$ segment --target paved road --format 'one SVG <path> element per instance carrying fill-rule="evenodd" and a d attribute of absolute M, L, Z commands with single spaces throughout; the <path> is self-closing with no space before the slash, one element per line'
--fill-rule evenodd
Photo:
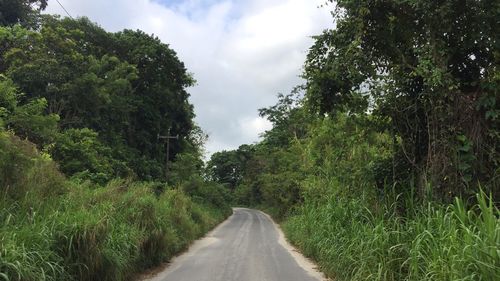
<path fill-rule="evenodd" d="M 322 280 L 321 275 L 312 268 L 313 265 L 304 260 L 298 253 L 292 251 L 285 241 L 281 233 L 267 215 L 255 210 L 235 208 L 234 213 L 230 218 L 206 237 L 193 245 L 188 252 L 175 259 L 167 269 L 150 280 L 159 281 L 315 281 Z"/>

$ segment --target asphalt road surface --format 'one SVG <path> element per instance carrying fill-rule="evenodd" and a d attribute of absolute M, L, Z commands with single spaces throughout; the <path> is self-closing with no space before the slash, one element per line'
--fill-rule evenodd
<path fill-rule="evenodd" d="M 281 232 L 267 215 L 259 211 L 249 209 L 235 208 L 232 216 L 204 238 L 198 241 L 184 254 L 174 259 L 167 269 L 148 280 L 157 281 L 313 281 L 324 280 L 321 274 L 314 269 L 314 265 L 308 261 L 288 245 Z"/>

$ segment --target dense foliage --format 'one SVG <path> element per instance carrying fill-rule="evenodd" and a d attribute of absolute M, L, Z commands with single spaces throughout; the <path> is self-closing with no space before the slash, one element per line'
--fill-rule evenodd
<path fill-rule="evenodd" d="M 208 168 L 218 173 L 215 179 L 227 184 L 238 178 L 234 193 L 237 203 L 263 207 L 282 220 L 285 232 L 293 243 L 318 262 L 324 272 L 337 280 L 495 280 L 500 278 L 500 240 L 499 123 L 500 7 L 497 1 L 430 1 L 424 0 L 402 1 L 369 1 L 345 0 L 332 2 L 335 27 L 316 37 L 306 60 L 303 77 L 307 82 L 289 95 L 280 95 L 276 105 L 260 110 L 260 114 L 273 123 L 273 129 L 265 133 L 262 142 L 244 149 L 251 152 L 242 158 L 240 150 L 222 152 L 213 156 Z"/>
<path fill-rule="evenodd" d="M 194 113 L 185 88 L 195 83 L 172 49 L 158 39 L 139 31 L 126 30 L 118 33 L 109 33 L 87 19 L 62 19 L 40 14 L 47 1 L 0 0 L 0 280 L 12 281 L 45 280 L 133 280 L 135 274 L 170 259 L 230 214 L 228 193 L 222 185 L 205 180 L 203 176 L 203 143 L 207 137 L 193 122 Z M 179 136 L 170 143 L 168 181 L 165 182 L 167 161 L 165 143 L 157 136 L 167 134 Z"/>
<path fill-rule="evenodd" d="M 304 75 L 307 80 L 307 102 L 316 111 L 322 113 L 370 111 L 383 121 L 383 128 L 392 136 L 395 156 L 393 169 L 408 167 L 420 198 L 432 195 L 439 198 L 449 200 L 457 195 L 471 195 L 476 191 L 479 182 L 489 186 L 498 186 L 500 155 L 499 121 L 500 57 L 500 3 L 496 1 L 432 1 L 424 0 L 402 1 L 368 1 L 347 0 L 335 2 L 336 28 L 325 32 L 318 37 L 307 58 Z M 432 186 L 432 194 L 427 193 L 427 186 Z M 396 178 L 391 180 L 395 184 L 402 181 Z"/>
<path fill-rule="evenodd" d="M 0 280 L 126 280 L 133 273 L 168 259 L 230 212 L 227 202 L 264 207 L 281 220 L 289 239 L 315 260 L 327 274 L 339 280 L 497 280 L 500 276 L 499 146 L 500 142 L 500 5 L 499 1 L 429 0 L 347 0 L 331 1 L 336 27 L 316 37 L 303 68 L 306 83 L 287 95 L 279 95 L 278 104 L 259 110 L 273 125 L 260 143 L 214 154 L 205 169 L 202 159 L 203 132 L 193 123 L 193 111 L 186 88 L 195 83 L 172 49 L 157 38 L 135 30 L 110 33 L 86 19 L 65 19 L 40 15 L 47 1 L 0 0 L 0 222 Z M 178 135 L 180 139 L 172 141 L 169 153 L 159 136 Z M 168 183 L 158 181 L 168 176 Z"/>
<path fill-rule="evenodd" d="M 158 139 L 158 135 L 179 135 L 179 141 L 172 142 L 169 161 L 175 160 L 176 155 L 194 145 L 192 136 L 195 131 L 193 108 L 189 103 L 186 88 L 194 82 L 173 50 L 156 38 L 139 31 L 126 30 L 118 33 L 109 33 L 85 19 L 59 19 L 49 16 L 43 16 L 40 29 L 27 29 L 19 25 L 11 27 L 0 27 L 0 48 L 2 57 L 0 68 L 4 81 L 10 88 L 10 97 L 16 96 L 15 103 L 19 110 L 34 110 L 58 120 L 56 128 L 52 125 L 29 128 L 30 124 L 18 114 L 13 116 L 5 112 L 6 126 L 54 155 L 56 160 L 66 167 L 64 160 L 72 158 L 81 148 L 69 146 L 68 140 L 76 137 L 78 130 L 94 137 L 109 159 L 109 167 L 102 166 L 103 170 L 84 164 L 76 169 L 62 169 L 67 175 L 88 171 L 87 175 L 92 176 L 102 173 L 109 176 L 108 180 L 114 176 L 135 176 L 141 179 L 160 179 L 165 176 L 166 148 L 164 142 Z M 53 143 L 59 148 L 52 151 Z"/>
<path fill-rule="evenodd" d="M 47 0 L 0 0 L 0 25 L 10 25 L 21 24 L 25 26 L 31 27 L 35 27 L 37 25 L 40 15 L 40 11 L 44 10 L 47 6 Z"/>
<path fill-rule="evenodd" d="M 0 280 L 12 281 L 69 280 L 133 280 L 134 274 L 168 260 L 229 215 L 230 211 L 225 201 L 223 188 L 213 184 L 207 188 L 204 182 L 191 183 L 189 190 L 172 189 L 159 182 L 135 182 L 128 180 L 114 179 L 104 186 L 99 186 L 88 181 L 81 184 L 67 181 L 47 154 L 39 153 L 34 145 L 6 132 L 0 133 Z"/>

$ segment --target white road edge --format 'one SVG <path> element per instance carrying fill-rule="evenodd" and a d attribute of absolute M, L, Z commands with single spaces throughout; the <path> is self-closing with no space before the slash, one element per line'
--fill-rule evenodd
<path fill-rule="evenodd" d="M 289 243 L 284 234 L 279 224 L 274 221 L 271 216 L 259 210 L 262 214 L 269 218 L 273 223 L 279 235 L 279 239 L 278 241 L 292 256 L 299 266 L 303 268 L 309 275 L 318 280 L 323 281 L 329 281 L 331 280 L 325 277 L 324 273 L 318 270 L 318 266 L 311 260 L 298 251 L 294 246 Z"/>

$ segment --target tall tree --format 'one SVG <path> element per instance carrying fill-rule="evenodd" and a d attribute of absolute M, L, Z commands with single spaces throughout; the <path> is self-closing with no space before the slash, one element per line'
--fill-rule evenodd
<path fill-rule="evenodd" d="M 100 142 L 110 147 L 114 158 L 126 163 L 141 179 L 157 179 L 164 178 L 166 161 L 166 146 L 157 135 L 178 135 L 179 139 L 171 142 L 169 162 L 175 160 L 177 154 L 197 145 L 193 133 L 196 129 L 193 121 L 194 115 L 192 106 L 188 100 L 189 95 L 186 89 L 195 82 L 175 52 L 157 38 L 139 31 L 128 30 L 117 33 L 109 33 L 87 19 L 62 19 L 45 15 L 40 29 L 28 29 L 18 26 L 0 28 L 0 47 L 2 58 L 0 62 L 0 70 L 13 80 L 24 94 L 19 100 L 22 105 L 43 97 L 47 103 L 47 113 L 60 116 L 59 126 L 63 130 L 88 128 L 96 132 Z"/>
<path fill-rule="evenodd" d="M 308 56 L 305 69 L 308 104 L 321 113 L 333 114 L 337 111 L 350 111 L 358 105 L 359 97 L 364 97 L 371 102 L 371 107 L 366 109 L 387 120 L 387 129 L 393 133 L 396 151 L 411 166 L 420 197 L 425 197 L 428 185 L 434 186 L 434 193 L 440 197 L 451 197 L 459 193 L 467 193 L 468 187 L 480 181 L 492 186 L 498 185 L 499 141 L 498 131 L 500 112 L 498 108 L 499 101 L 500 29 L 500 2 L 489 0 L 476 1 L 454 0 L 436 1 L 424 0 L 402 1 L 374 1 L 341 0 L 336 2 L 336 29 L 326 31 L 318 37 Z"/>
<path fill-rule="evenodd" d="M 40 15 L 40 11 L 44 10 L 47 6 L 47 0 L 0 0 L 0 25 L 6 26 L 10 26 L 16 24 L 20 24 L 24 26 L 28 26 L 33 27 L 38 21 Z"/>

